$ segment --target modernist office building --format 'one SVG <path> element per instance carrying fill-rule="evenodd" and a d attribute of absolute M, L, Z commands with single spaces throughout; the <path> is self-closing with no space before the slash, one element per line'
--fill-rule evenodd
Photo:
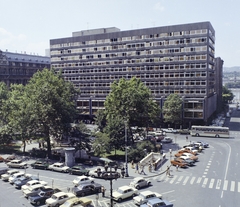
<path fill-rule="evenodd" d="M 33 75 L 33 74 L 39 70 L 41 70 L 46 67 L 46 68 L 50 68 L 50 57 L 31 55 L 24 53 L 18 53 L 4 52 L 0 50 L 0 81 L 2 81 L 6 83 L 8 87 L 12 84 L 21 84 L 25 85 L 28 81 Z"/>
<path fill-rule="evenodd" d="M 58 70 L 62 69 L 65 80 L 73 82 L 76 88 L 81 89 L 81 95 L 78 99 L 77 102 L 80 113 L 93 115 L 100 108 L 104 108 L 104 101 L 110 90 L 110 86 L 112 82 L 121 78 L 131 79 L 134 76 L 141 79 L 151 90 L 153 96 L 159 103 L 161 107 L 169 94 L 174 93 L 179 95 L 183 100 L 183 116 L 184 120 L 191 123 L 202 122 L 206 123 L 217 108 L 217 92 L 222 93 L 216 90 L 216 79 L 220 80 L 217 74 L 221 74 L 222 66 L 221 64 L 215 65 L 215 32 L 210 22 L 201 22 L 188 24 L 122 31 L 117 28 L 106 28 L 73 32 L 71 37 L 50 40 L 51 66 Z"/>

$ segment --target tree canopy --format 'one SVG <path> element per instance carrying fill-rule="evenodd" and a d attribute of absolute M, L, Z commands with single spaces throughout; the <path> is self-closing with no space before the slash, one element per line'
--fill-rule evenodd
<path fill-rule="evenodd" d="M 182 99 L 176 94 L 170 94 L 165 101 L 163 107 L 164 121 L 166 122 L 175 123 L 179 123 L 181 121 L 182 105 Z"/>
<path fill-rule="evenodd" d="M 229 89 L 225 86 L 223 86 L 222 93 L 222 95 L 223 103 L 226 104 L 232 101 L 234 97 L 234 96 L 230 89 Z"/>

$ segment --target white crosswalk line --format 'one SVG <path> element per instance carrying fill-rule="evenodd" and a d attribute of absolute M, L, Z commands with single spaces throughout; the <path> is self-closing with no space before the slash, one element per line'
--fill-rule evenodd
<path fill-rule="evenodd" d="M 190 184 L 193 184 L 196 178 L 197 177 L 192 177 L 190 181 Z"/>
<path fill-rule="evenodd" d="M 199 177 L 196 183 L 199 184 L 201 182 L 202 178 L 200 177 Z"/>
<path fill-rule="evenodd" d="M 240 182 L 238 182 L 238 192 L 240 192 Z"/>
<path fill-rule="evenodd" d="M 179 184 L 181 180 L 182 180 L 184 176 L 180 176 L 177 181 L 176 184 Z"/>
<path fill-rule="evenodd" d="M 215 179 L 211 179 L 210 181 L 209 188 L 213 188 L 214 183 Z"/>
<path fill-rule="evenodd" d="M 187 176 L 183 182 L 183 185 L 186 185 L 187 181 L 189 180 L 189 176 Z"/>
<path fill-rule="evenodd" d="M 233 192 L 235 189 L 235 181 L 231 181 L 231 185 L 230 190 L 231 191 Z"/>
<path fill-rule="evenodd" d="M 223 190 L 225 190 L 226 192 L 228 184 L 228 180 L 224 180 Z"/>
<path fill-rule="evenodd" d="M 218 179 L 216 185 L 216 189 L 220 189 L 221 185 L 221 181 L 222 180 Z"/>
<path fill-rule="evenodd" d="M 205 178 L 203 182 L 202 187 L 205 188 L 208 181 L 208 178 Z"/>
<path fill-rule="evenodd" d="M 174 176 L 169 183 L 172 184 L 173 184 L 173 183 L 177 178 L 179 176 Z"/>

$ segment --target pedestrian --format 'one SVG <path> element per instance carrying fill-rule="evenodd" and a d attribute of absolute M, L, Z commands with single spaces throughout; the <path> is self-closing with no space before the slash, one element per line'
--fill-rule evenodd
<path fill-rule="evenodd" d="M 153 171 L 152 170 L 152 166 L 150 162 L 149 167 L 149 172 Z"/>
<path fill-rule="evenodd" d="M 125 171 L 124 166 L 121 170 L 122 179 L 123 177 L 124 179 Z"/>
<path fill-rule="evenodd" d="M 107 172 L 108 168 L 108 164 L 107 163 L 104 167 L 106 172 Z"/>
<path fill-rule="evenodd" d="M 176 167 L 176 171 L 178 171 L 179 166 L 177 164 Z"/>
<path fill-rule="evenodd" d="M 144 171 L 144 166 L 141 166 L 141 170 L 140 174 L 144 173 L 142 174 L 146 175 Z"/>
<path fill-rule="evenodd" d="M 105 193 L 106 189 L 105 190 L 104 186 L 101 187 L 102 197 L 105 197 Z"/>
<path fill-rule="evenodd" d="M 188 141 L 188 136 L 186 136 L 186 141 Z"/>
<path fill-rule="evenodd" d="M 135 174 L 136 172 L 139 173 L 139 163 L 136 163 L 135 170 Z"/>
<path fill-rule="evenodd" d="M 118 166 L 116 165 L 114 165 L 114 169 L 116 173 L 117 172 Z"/>
<path fill-rule="evenodd" d="M 132 160 L 131 163 L 132 169 L 134 169 L 134 160 Z"/>

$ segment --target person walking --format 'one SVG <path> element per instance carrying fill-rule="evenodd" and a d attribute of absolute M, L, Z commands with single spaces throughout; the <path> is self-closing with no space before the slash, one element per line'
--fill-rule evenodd
<path fill-rule="evenodd" d="M 101 187 L 102 197 L 105 197 L 105 193 L 106 189 L 105 190 L 104 186 Z"/>
<path fill-rule="evenodd" d="M 188 141 L 188 136 L 186 136 L 186 141 Z"/>
<path fill-rule="evenodd" d="M 135 170 L 135 174 L 137 172 L 139 175 L 139 163 L 136 163 Z"/>
<path fill-rule="evenodd" d="M 134 159 L 133 161 L 132 159 L 131 164 L 132 169 L 134 169 Z"/>
<path fill-rule="evenodd" d="M 146 175 L 144 171 L 144 166 L 141 166 L 141 170 L 140 174 L 142 174 Z"/>
<path fill-rule="evenodd" d="M 176 171 L 178 171 L 179 166 L 177 164 L 176 167 Z"/>

